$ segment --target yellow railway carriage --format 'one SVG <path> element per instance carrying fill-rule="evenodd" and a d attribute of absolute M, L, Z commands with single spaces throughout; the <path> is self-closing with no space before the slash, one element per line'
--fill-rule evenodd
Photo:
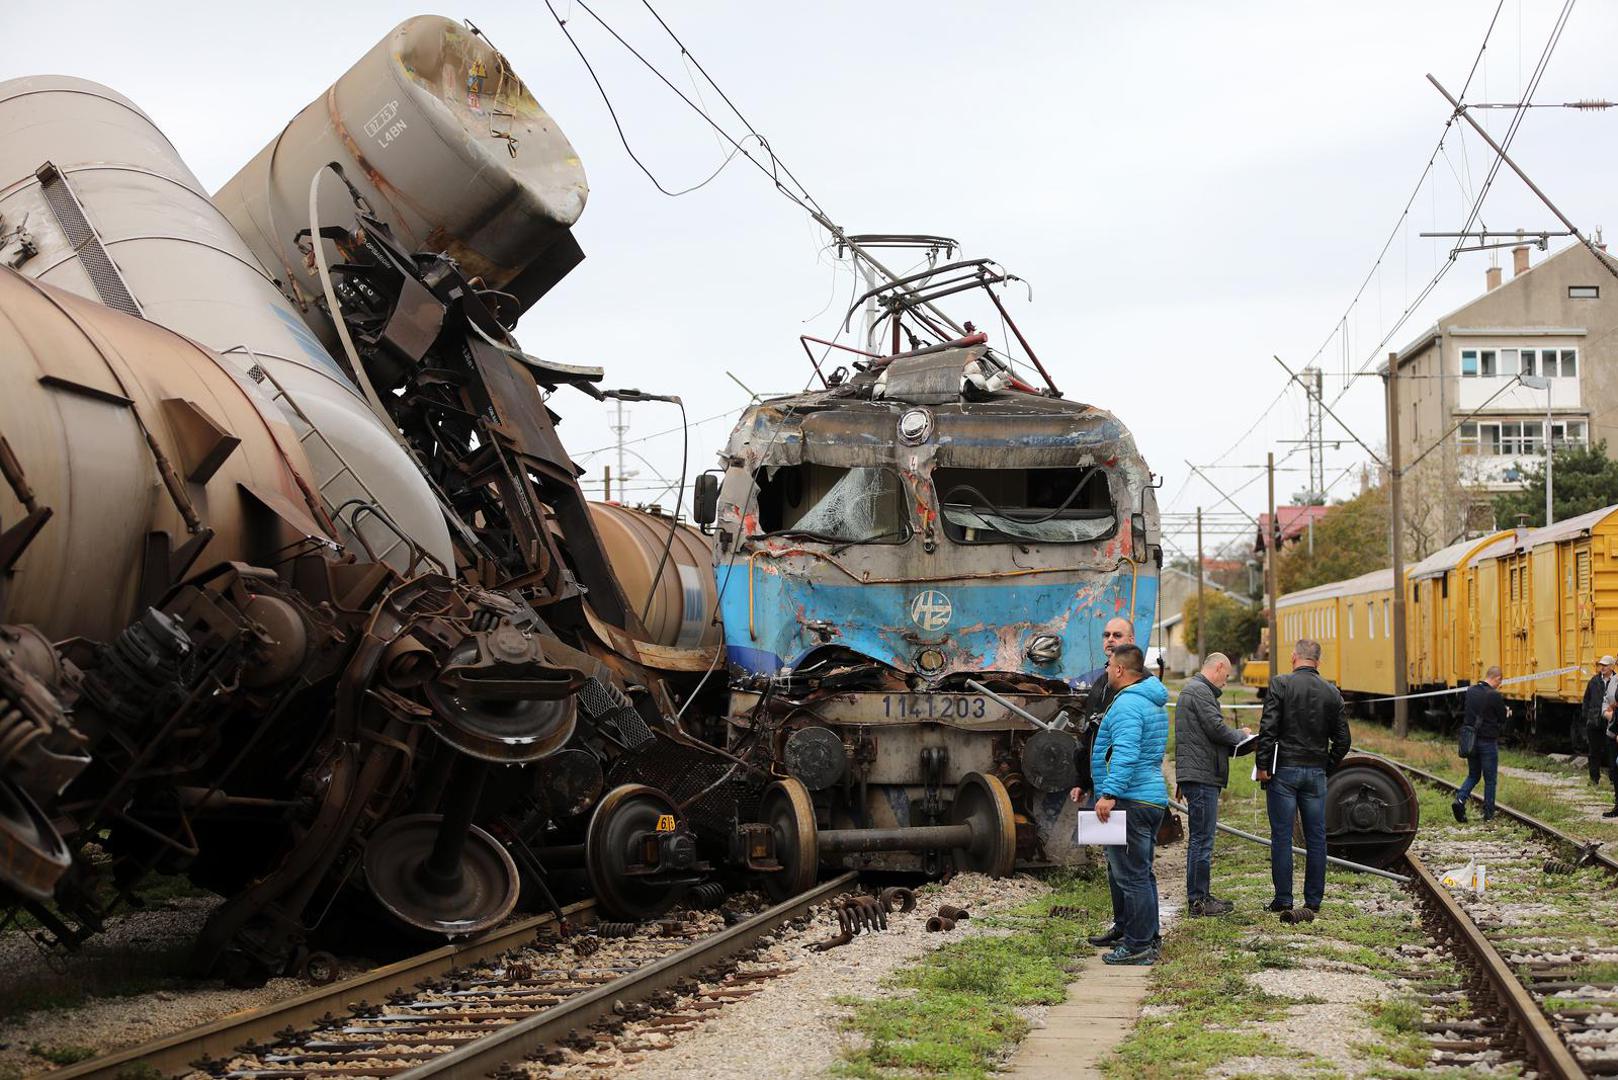
<path fill-rule="evenodd" d="M 1509 530 L 1452 545 L 1407 568 L 1405 582 L 1408 683 L 1413 693 L 1463 687 L 1477 680 L 1489 666 L 1500 665 L 1508 682 L 1502 689 L 1521 724 L 1542 739 L 1560 743 L 1575 737 L 1583 691 L 1598 655 L 1618 652 L 1618 505 L 1533 530 Z M 1276 603 L 1282 650 L 1302 636 L 1322 642 L 1322 672 L 1352 699 L 1381 698 L 1393 693 L 1390 569 L 1282 596 Z M 1443 725 L 1459 712 L 1460 695 L 1420 698 L 1413 711 Z M 1267 682 L 1267 662 L 1254 660 L 1244 667 L 1244 681 L 1262 688 Z"/>

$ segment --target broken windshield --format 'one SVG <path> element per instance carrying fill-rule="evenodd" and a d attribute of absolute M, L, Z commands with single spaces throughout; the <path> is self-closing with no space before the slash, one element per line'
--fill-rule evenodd
<path fill-rule="evenodd" d="M 850 544 L 905 541 L 911 535 L 903 484 L 895 469 L 880 467 L 839 468 L 815 464 L 769 468 L 760 474 L 758 489 L 759 520 L 765 535 L 783 535 Z"/>
<path fill-rule="evenodd" d="M 1084 543 L 1110 536 L 1118 525 L 1104 470 L 1097 468 L 1040 468 L 1012 470 L 939 469 L 934 471 L 934 487 L 939 493 L 941 514 L 947 537 L 958 543 Z"/>

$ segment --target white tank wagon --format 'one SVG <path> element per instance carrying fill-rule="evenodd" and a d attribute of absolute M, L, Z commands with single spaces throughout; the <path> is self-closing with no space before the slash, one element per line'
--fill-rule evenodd
<path fill-rule="evenodd" d="M 340 538 L 364 558 L 374 555 L 403 570 L 423 551 L 447 567 L 452 559 L 447 528 L 432 491 L 395 435 L 367 405 L 351 378 L 309 331 L 299 313 L 218 210 L 162 132 L 130 100 L 99 84 L 63 76 L 39 76 L 0 82 L 0 259 L 21 273 L 179 332 L 221 353 L 241 372 L 258 371 L 281 412 L 306 450 L 313 484 L 339 520 Z"/>
<path fill-rule="evenodd" d="M 588 190 L 582 165 L 564 134 L 497 50 L 466 26 L 438 16 L 418 16 L 400 24 L 291 121 L 255 158 L 217 192 L 214 200 L 250 247 L 304 305 L 314 331 L 334 350 L 340 346 L 333 324 L 326 315 L 323 285 L 295 235 L 310 222 L 311 182 L 333 162 L 405 249 L 444 252 L 472 279 L 506 296 L 498 314 L 508 326 L 584 257 L 570 231 L 584 209 Z M 350 195 L 328 174 L 317 189 L 320 223 L 347 222 L 353 213 Z"/>

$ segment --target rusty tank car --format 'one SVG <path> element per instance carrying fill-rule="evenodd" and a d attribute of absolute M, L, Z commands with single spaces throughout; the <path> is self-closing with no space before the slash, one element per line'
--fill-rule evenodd
<path fill-rule="evenodd" d="M 730 679 L 724 738 L 734 753 L 755 755 L 782 778 L 764 800 L 763 813 L 781 844 L 812 864 L 944 873 L 955 867 L 998 873 L 1074 860 L 1072 787 L 1084 679 L 1103 662 L 1101 627 L 1123 615 L 1144 641 L 1155 616 L 1161 552 L 1152 477 L 1125 426 L 1113 414 L 1022 381 L 978 332 L 890 355 L 864 354 L 813 391 L 756 403 L 742 415 L 716 470 L 701 478 L 696 516 L 712 530 Z M 1006 279 L 992 264 L 979 260 L 944 266 L 873 292 L 895 327 L 913 312 L 941 338 L 930 298 Z"/>
<path fill-rule="evenodd" d="M 593 395 L 601 370 L 549 364 L 523 351 L 511 330 L 519 316 L 581 258 L 570 232 L 587 190 L 577 157 L 503 57 L 470 29 L 441 18 L 404 22 L 211 200 L 158 129 L 130 101 L 99 85 L 51 76 L 0 85 L 0 449 L 0 907 L 23 906 L 70 948 L 98 929 L 148 871 L 182 873 L 225 897 L 198 940 L 198 964 L 246 982 L 292 968 L 319 939 L 387 919 L 410 933 L 461 937 L 497 923 L 519 904 L 556 904 L 554 871 L 576 866 L 608 910 L 629 916 L 658 912 L 724 862 L 781 877 L 763 825 L 737 820 L 757 772 L 686 735 L 676 719 L 717 654 L 664 598 L 632 596 L 620 585 L 544 399 L 565 385 Z"/>

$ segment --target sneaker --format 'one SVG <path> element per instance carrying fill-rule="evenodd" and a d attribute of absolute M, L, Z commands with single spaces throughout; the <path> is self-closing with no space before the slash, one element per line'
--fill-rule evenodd
<path fill-rule="evenodd" d="M 1603 813 L 1601 816 L 1604 818 L 1618 818 L 1618 805 L 1615 805 L 1613 809 Z"/>
<path fill-rule="evenodd" d="M 1105 947 L 1118 945 L 1123 939 L 1124 933 L 1118 926 L 1112 926 L 1101 934 L 1093 935 L 1087 938 L 1089 944 L 1096 947 Z"/>
<path fill-rule="evenodd" d="M 1134 950 L 1120 944 L 1116 948 L 1102 956 L 1103 962 L 1110 965 L 1147 966 L 1154 963 L 1156 959 L 1156 951 L 1150 947 Z"/>
<path fill-rule="evenodd" d="M 1452 801 L 1451 806 L 1452 812 L 1455 819 L 1458 823 L 1465 823 L 1467 819 L 1465 805 L 1462 801 Z"/>
<path fill-rule="evenodd" d="M 1211 897 L 1191 906 L 1190 914 L 1196 917 L 1204 917 L 1219 916 L 1227 914 L 1234 910 L 1234 905 L 1230 902 Z"/>
<path fill-rule="evenodd" d="M 1292 909 L 1292 904 L 1289 902 L 1283 902 L 1278 899 L 1274 899 L 1265 906 L 1264 910 L 1269 912 L 1276 913 L 1288 911 Z"/>

